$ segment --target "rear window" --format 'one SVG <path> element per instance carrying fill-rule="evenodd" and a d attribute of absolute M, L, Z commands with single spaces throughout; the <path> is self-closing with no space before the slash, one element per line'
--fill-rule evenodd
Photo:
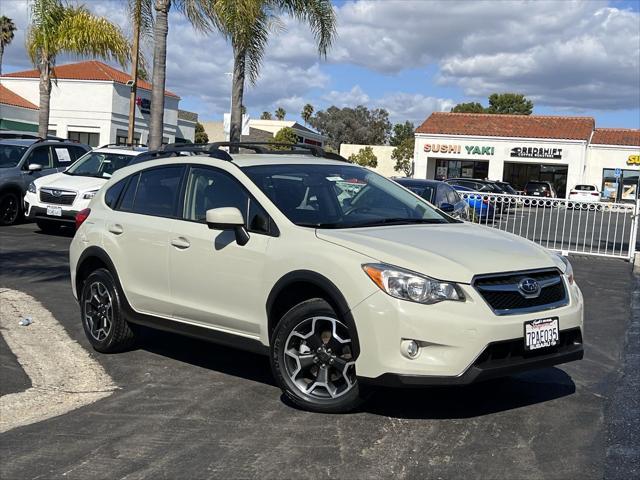
<path fill-rule="evenodd" d="M 546 190 L 548 189 L 548 185 L 546 183 L 534 182 L 528 182 L 525 188 L 528 190 Z"/>
<path fill-rule="evenodd" d="M 576 185 L 575 190 L 588 191 L 596 191 L 596 187 L 592 185 Z"/>

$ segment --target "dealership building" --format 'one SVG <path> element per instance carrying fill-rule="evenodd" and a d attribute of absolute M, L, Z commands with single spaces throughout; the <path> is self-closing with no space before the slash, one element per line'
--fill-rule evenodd
<path fill-rule="evenodd" d="M 94 147 L 106 144 L 124 144 L 127 138 L 130 95 L 129 74 L 101 62 L 92 60 L 54 67 L 55 79 L 51 94 L 49 133 L 55 135 L 88 144 Z M 39 70 L 29 70 L 0 75 L 0 128 L 38 132 Z M 180 97 L 173 92 L 165 91 L 165 104 L 163 134 L 163 142 L 168 143 L 194 140 L 197 117 L 195 113 L 179 110 Z M 135 134 L 135 143 L 146 144 L 148 140 L 151 91 L 151 84 L 143 80 L 138 80 L 135 113 L 136 117 Z"/>
<path fill-rule="evenodd" d="M 596 128 L 593 117 L 578 117 L 475 114 L 437 112 L 432 114 L 416 131 L 416 142 L 414 158 L 414 178 L 442 179 L 461 177 L 507 181 L 520 191 L 529 180 L 552 181 L 559 196 L 565 197 L 576 184 L 593 184 L 603 191 L 603 198 L 612 201 L 631 201 L 637 199 L 640 177 L 640 130 Z"/>

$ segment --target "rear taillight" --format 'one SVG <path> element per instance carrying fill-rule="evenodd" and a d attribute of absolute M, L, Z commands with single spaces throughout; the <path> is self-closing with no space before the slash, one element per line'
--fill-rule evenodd
<path fill-rule="evenodd" d="M 600 194 L 596 192 L 591 192 L 591 195 L 594 196 L 599 196 Z"/>
<path fill-rule="evenodd" d="M 577 194 L 578 192 L 574 190 L 571 190 L 570 193 L 572 195 Z"/>
<path fill-rule="evenodd" d="M 75 217 L 75 225 L 77 231 L 88 217 L 89 217 L 91 210 L 90 208 L 85 208 L 77 213 Z"/>

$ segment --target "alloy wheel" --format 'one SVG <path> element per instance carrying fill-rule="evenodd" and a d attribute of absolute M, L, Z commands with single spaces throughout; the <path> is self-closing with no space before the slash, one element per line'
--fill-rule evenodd
<path fill-rule="evenodd" d="M 286 373 L 295 387 L 305 394 L 320 399 L 333 399 L 343 396 L 353 388 L 356 382 L 355 371 L 355 362 L 353 358 L 352 344 L 348 329 L 343 323 L 334 318 L 317 316 L 303 320 L 291 332 L 286 340 L 284 354 L 284 362 Z"/>
<path fill-rule="evenodd" d="M 89 288 L 88 295 L 84 302 L 84 317 L 90 333 L 93 338 L 98 341 L 104 341 L 108 336 L 111 330 L 113 322 L 113 305 L 112 298 L 107 288 L 102 282 L 96 281 L 91 284 Z"/>
<path fill-rule="evenodd" d="M 10 194 L 3 197 L 0 206 L 0 218 L 3 224 L 8 225 L 14 223 L 18 215 L 18 201 L 15 195 Z"/>

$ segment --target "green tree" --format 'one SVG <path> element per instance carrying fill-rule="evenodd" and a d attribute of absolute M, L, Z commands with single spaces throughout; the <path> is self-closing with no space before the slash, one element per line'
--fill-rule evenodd
<path fill-rule="evenodd" d="M 206 133 L 203 125 L 199 122 L 197 122 L 196 125 L 195 130 L 195 134 L 194 143 L 199 144 L 209 143 L 209 139 L 207 133 Z"/>
<path fill-rule="evenodd" d="M 397 146 L 401 144 L 405 139 L 409 138 L 413 139 L 415 130 L 414 124 L 406 120 L 404 124 L 398 123 L 393 126 L 393 132 L 389 140 L 389 144 L 392 146 Z"/>
<path fill-rule="evenodd" d="M 212 27 L 211 22 L 212 0 L 154 0 L 153 8 L 155 20 L 153 38 L 154 49 L 153 54 L 151 112 L 149 122 L 149 139 L 148 143 L 150 149 L 159 149 L 162 143 L 164 119 L 164 110 L 166 75 L 166 67 L 168 24 L 169 13 L 171 6 L 184 15 L 197 30 L 204 31 L 210 31 Z"/>
<path fill-rule="evenodd" d="M 10 45 L 14 38 L 14 33 L 17 29 L 12 19 L 7 17 L 3 15 L 4 16 L 0 16 L 0 76 L 2 73 L 2 63 L 5 46 Z"/>
<path fill-rule="evenodd" d="M 272 115 L 270 112 L 266 111 L 263 111 L 260 117 L 261 120 L 272 120 Z"/>
<path fill-rule="evenodd" d="M 241 127 L 241 118 L 240 106 L 243 102 L 245 79 L 247 75 L 252 85 L 258 80 L 261 65 L 271 31 L 282 26 L 279 15 L 288 15 L 308 24 L 316 40 L 320 55 L 325 55 L 335 36 L 336 20 L 331 0 L 216 0 L 212 3 L 213 11 L 213 22 L 222 34 L 231 42 L 234 60 L 230 133 L 230 141 L 235 142 L 240 141 Z M 232 153 L 236 153 L 237 148 L 232 148 Z"/>
<path fill-rule="evenodd" d="M 318 111 L 310 120 L 310 125 L 319 132 L 328 137 L 327 144 L 338 150 L 342 143 L 373 145 L 382 145 L 387 143 L 391 129 L 388 112 L 383 109 L 376 109 L 370 110 L 364 106 L 360 105 L 354 108 L 339 108 L 333 105 L 325 111 Z"/>
<path fill-rule="evenodd" d="M 310 104 L 305 104 L 301 112 L 301 116 L 306 126 L 309 122 L 309 121 L 313 115 L 314 111 L 314 107 Z"/>
<path fill-rule="evenodd" d="M 283 143 L 287 144 L 294 145 L 298 142 L 298 137 L 293 128 L 289 127 L 284 127 L 277 132 L 271 141 L 271 143 Z M 286 149 L 286 147 L 272 146 L 271 149 L 277 150 Z"/>
<path fill-rule="evenodd" d="M 506 114 L 531 115 L 534 106 L 533 102 L 527 99 L 523 94 L 509 93 L 495 93 L 489 96 L 489 106 L 486 111 L 493 114 Z"/>
<path fill-rule="evenodd" d="M 281 121 L 285 119 L 286 115 L 286 111 L 281 107 L 279 107 L 275 110 L 274 115 L 276 118 L 276 119 Z"/>
<path fill-rule="evenodd" d="M 93 15 L 83 6 L 69 6 L 61 0 L 34 0 L 31 9 L 31 23 L 27 36 L 27 50 L 31 60 L 40 72 L 39 129 L 39 136 L 46 138 L 49 124 L 50 106 L 50 97 L 57 54 L 65 53 L 82 56 L 100 57 L 109 60 L 116 60 L 124 67 L 130 59 L 130 45 L 118 26 L 111 23 L 105 18 Z"/>
<path fill-rule="evenodd" d="M 476 102 L 469 102 L 463 103 L 458 104 L 450 110 L 453 113 L 485 113 L 485 109 L 480 103 Z"/>
<path fill-rule="evenodd" d="M 413 163 L 415 143 L 415 137 L 405 138 L 393 151 L 391 157 L 395 161 L 394 170 L 402 173 L 407 177 L 412 175 L 413 171 Z"/>
<path fill-rule="evenodd" d="M 356 153 L 352 154 L 348 157 L 348 161 L 364 167 L 368 167 L 373 168 L 377 167 L 378 163 L 376 155 L 375 155 L 371 146 L 366 147 L 362 148 Z"/>

